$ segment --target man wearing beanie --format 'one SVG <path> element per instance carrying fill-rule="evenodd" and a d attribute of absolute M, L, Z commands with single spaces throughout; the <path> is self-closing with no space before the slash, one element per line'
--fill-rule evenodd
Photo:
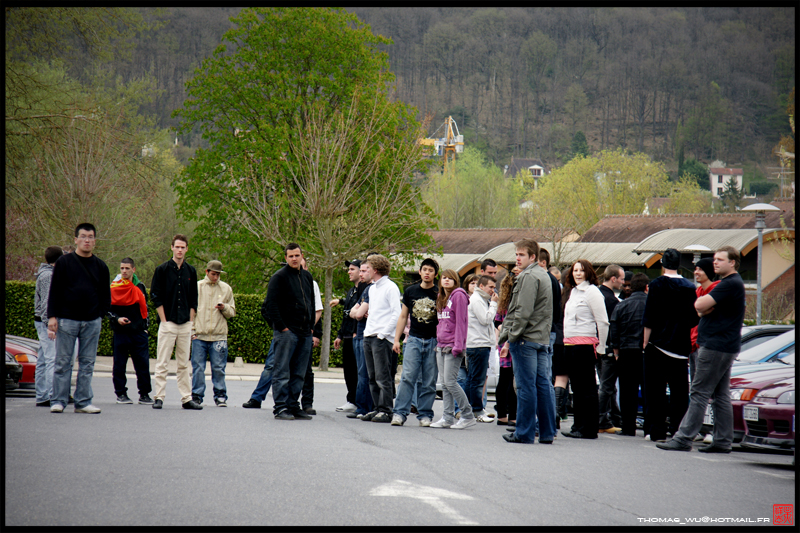
<path fill-rule="evenodd" d="M 663 440 L 667 437 L 666 416 L 670 418 L 670 433 L 674 434 L 688 406 L 688 357 L 691 352 L 691 329 L 698 324 L 698 317 L 694 307 L 696 296 L 694 284 L 677 273 L 680 263 L 680 253 L 673 247 L 664 252 L 661 259 L 663 274 L 650 283 L 642 323 L 644 327 L 643 340 L 644 351 L 645 415 L 644 432 L 654 441 Z M 668 385 L 670 393 L 668 414 L 666 391 Z"/>
<path fill-rule="evenodd" d="M 695 265 L 694 278 L 699 285 L 696 290 L 696 296 L 699 298 L 710 293 L 713 288 L 720 282 L 718 281 L 712 281 L 715 276 L 712 258 L 705 258 L 699 260 Z M 697 343 L 698 331 L 698 327 L 696 326 L 691 330 L 692 352 L 689 357 L 690 377 L 694 377 L 695 369 L 696 353 L 699 347 Z"/>

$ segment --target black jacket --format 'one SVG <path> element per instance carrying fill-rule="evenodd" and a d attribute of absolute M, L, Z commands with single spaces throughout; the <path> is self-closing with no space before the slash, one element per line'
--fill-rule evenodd
<path fill-rule="evenodd" d="M 198 303 L 197 274 L 195 268 L 184 261 L 180 269 L 172 258 L 170 260 L 156 267 L 151 284 L 151 298 L 155 308 L 162 306 L 167 321 L 177 324 L 183 324 L 190 321 L 190 309 L 197 309 Z"/>
<path fill-rule="evenodd" d="M 47 308 L 48 318 L 54 317 L 82 321 L 90 321 L 105 316 L 111 307 L 110 274 L 107 265 L 95 255 L 85 258 L 73 252 L 58 258 L 53 269 Z"/>
<path fill-rule="evenodd" d="M 608 347 L 612 349 L 624 350 L 631 349 L 642 349 L 643 333 L 642 318 L 644 314 L 647 296 L 643 291 L 633 293 L 615 307 L 610 319 L 610 329 Z"/>
<path fill-rule="evenodd" d="M 310 335 L 314 326 L 315 310 L 313 279 L 310 273 L 302 269 L 296 269 L 286 266 L 277 271 L 270 279 L 266 297 L 261 307 L 261 315 L 275 331 L 281 331 L 288 328 L 297 335 Z"/>
<path fill-rule="evenodd" d="M 356 330 L 357 321 L 349 316 L 350 311 L 358 301 L 363 291 L 363 284 L 360 283 L 350 288 L 345 298 L 340 303 L 343 310 L 343 319 L 338 333 L 337 338 L 343 339 L 352 337 Z"/>
<path fill-rule="evenodd" d="M 554 344 L 563 344 L 563 312 L 561 304 L 561 288 L 559 282 L 553 275 L 548 272 L 551 280 L 552 293 L 553 297 L 553 314 L 551 332 L 556 332 L 556 338 Z"/>
<path fill-rule="evenodd" d="M 693 283 L 684 278 L 662 275 L 650 282 L 642 325 L 652 330 L 649 342 L 662 349 L 683 356 L 688 356 L 691 352 L 691 329 L 698 324 L 699 318 L 694 307 L 696 296 L 696 289 Z"/>
<path fill-rule="evenodd" d="M 607 314 L 607 317 L 611 317 L 613 312 L 617 306 L 620 302 L 614 294 L 613 290 L 606 286 L 602 284 L 598 286 L 598 287 L 604 298 L 605 305 Z M 610 337 L 610 329 L 609 331 L 609 339 Z M 608 346 L 608 338 L 606 343 Z M 609 355 L 612 353 L 608 351 Z"/>

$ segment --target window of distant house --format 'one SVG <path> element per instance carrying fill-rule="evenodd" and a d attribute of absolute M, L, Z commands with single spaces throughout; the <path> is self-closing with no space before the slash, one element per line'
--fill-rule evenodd
<path fill-rule="evenodd" d="M 532 176 L 537 177 L 541 177 L 541 169 L 535 168 L 531 168 L 530 170 L 532 174 Z"/>
<path fill-rule="evenodd" d="M 723 183 L 723 176 L 719 175 L 721 176 L 718 176 L 718 183 L 721 184 Z"/>
<path fill-rule="evenodd" d="M 720 196 L 723 194 L 723 188 L 718 188 L 717 191 L 717 195 Z"/>

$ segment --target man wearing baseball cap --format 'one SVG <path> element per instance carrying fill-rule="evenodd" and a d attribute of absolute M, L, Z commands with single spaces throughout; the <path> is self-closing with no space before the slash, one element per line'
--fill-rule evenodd
<path fill-rule="evenodd" d="M 356 259 L 344 262 L 350 281 L 354 284 L 347 293 L 344 299 L 335 299 L 330 302 L 332 307 L 341 303 L 343 307 L 343 317 L 340 329 L 334 343 L 334 349 L 342 348 L 342 354 L 344 374 L 347 391 L 346 402 L 335 410 L 342 412 L 355 412 L 357 408 L 356 403 L 356 393 L 358 382 L 358 371 L 353 342 L 356 334 L 356 321 L 349 316 L 350 310 L 358 301 L 365 285 L 359 284 L 361 260 Z"/>
<path fill-rule="evenodd" d="M 210 358 L 213 390 L 215 404 L 220 407 L 227 407 L 227 398 L 225 380 L 225 373 L 228 354 L 227 339 L 228 329 L 227 320 L 235 315 L 235 303 L 231 287 L 219 278 L 223 272 L 221 261 L 212 260 L 207 263 L 205 278 L 197 282 L 198 294 L 198 307 L 192 333 L 192 351 L 191 358 L 193 374 L 192 381 L 192 399 L 198 404 L 202 404 L 205 391 L 205 374 L 206 360 Z"/>

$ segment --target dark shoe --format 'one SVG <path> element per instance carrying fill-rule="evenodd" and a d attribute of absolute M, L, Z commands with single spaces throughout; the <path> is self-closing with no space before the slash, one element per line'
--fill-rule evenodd
<path fill-rule="evenodd" d="M 508 433 L 503 435 L 503 439 L 507 442 L 512 443 L 525 443 L 525 442 L 519 439 L 516 435 L 516 433 Z"/>
<path fill-rule="evenodd" d="M 184 409 L 191 410 L 201 410 L 203 409 L 202 405 L 201 405 L 193 400 L 189 400 L 189 401 L 182 404 L 182 408 Z"/>
<path fill-rule="evenodd" d="M 36 406 L 50 407 L 50 400 L 45 400 L 47 401 L 40 402 L 36 402 Z"/>
<path fill-rule="evenodd" d="M 566 436 L 566 437 L 582 439 L 584 437 L 581 432 L 573 430 L 571 431 L 561 431 L 562 435 Z"/>
<path fill-rule="evenodd" d="M 198 395 L 194 394 L 192 394 L 192 401 L 193 401 L 199 405 L 202 405 L 203 399 L 203 398 Z"/>
<path fill-rule="evenodd" d="M 295 416 L 287 410 L 284 410 L 279 413 L 275 415 L 275 419 L 278 420 L 295 420 Z"/>
<path fill-rule="evenodd" d="M 373 417 L 374 417 L 379 413 L 376 411 L 372 411 L 362 416 L 361 420 L 364 421 L 371 421 Z"/>
<path fill-rule="evenodd" d="M 163 401 L 159 399 L 154 400 L 153 409 L 162 409 L 163 405 Z"/>
<path fill-rule="evenodd" d="M 498 418 L 496 421 L 496 424 L 502 426 L 508 426 L 509 424 L 508 420 L 503 421 Z"/>
<path fill-rule="evenodd" d="M 507 430 L 505 431 L 513 433 L 515 432 L 515 427 L 509 427 L 505 429 Z"/>
<path fill-rule="evenodd" d="M 731 453 L 731 448 L 725 448 L 721 447 L 711 444 L 711 445 L 699 447 L 698 450 L 699 452 L 708 453 Z"/>
<path fill-rule="evenodd" d="M 306 407 L 308 408 L 303 408 L 303 410 L 306 414 L 311 415 L 315 415 L 317 414 L 316 410 L 311 407 Z"/>
<path fill-rule="evenodd" d="M 140 404 L 149 405 L 153 405 L 154 403 L 153 399 L 148 395 L 150 394 L 140 394 L 140 396 L 138 402 Z"/>
<path fill-rule="evenodd" d="M 246 402 L 242 404 L 243 409 L 244 408 L 251 409 L 260 409 L 261 407 L 261 402 L 258 401 L 251 398 Z"/>
<path fill-rule="evenodd" d="M 72 395 L 70 395 L 68 401 L 69 404 L 74 404 L 74 399 Z"/>
<path fill-rule="evenodd" d="M 411 410 L 410 408 L 410 413 L 413 414 L 418 414 L 418 411 L 416 407 L 412 405 Z"/>
<path fill-rule="evenodd" d="M 391 422 L 391 417 L 388 413 L 382 412 L 380 412 L 373 417 L 371 421 L 373 422 L 382 423 L 387 423 Z"/>
<path fill-rule="evenodd" d="M 224 398 L 215 398 L 215 402 L 216 406 L 221 407 L 227 407 L 226 399 Z"/>
<path fill-rule="evenodd" d="M 117 395 L 116 402 L 118 404 L 133 404 L 133 401 L 127 396 L 128 395 L 124 393 L 122 394 Z"/>
<path fill-rule="evenodd" d="M 620 429 L 620 430 L 615 433 L 616 435 L 629 436 L 635 437 L 636 436 L 635 432 L 625 432 L 625 431 Z"/>
<path fill-rule="evenodd" d="M 355 412 L 348 412 L 346 415 L 347 418 L 356 419 L 360 416 L 360 415 Z"/>
<path fill-rule="evenodd" d="M 312 420 L 312 416 L 305 411 L 301 410 L 293 414 L 294 418 L 298 420 Z"/>
<path fill-rule="evenodd" d="M 674 451 L 684 451 L 688 452 L 692 450 L 692 445 L 683 444 L 675 439 L 670 439 L 669 441 L 663 442 L 657 442 L 656 447 L 660 449 Z"/>
<path fill-rule="evenodd" d="M 539 444 L 551 444 L 554 442 L 551 440 L 547 441 L 539 440 Z"/>

